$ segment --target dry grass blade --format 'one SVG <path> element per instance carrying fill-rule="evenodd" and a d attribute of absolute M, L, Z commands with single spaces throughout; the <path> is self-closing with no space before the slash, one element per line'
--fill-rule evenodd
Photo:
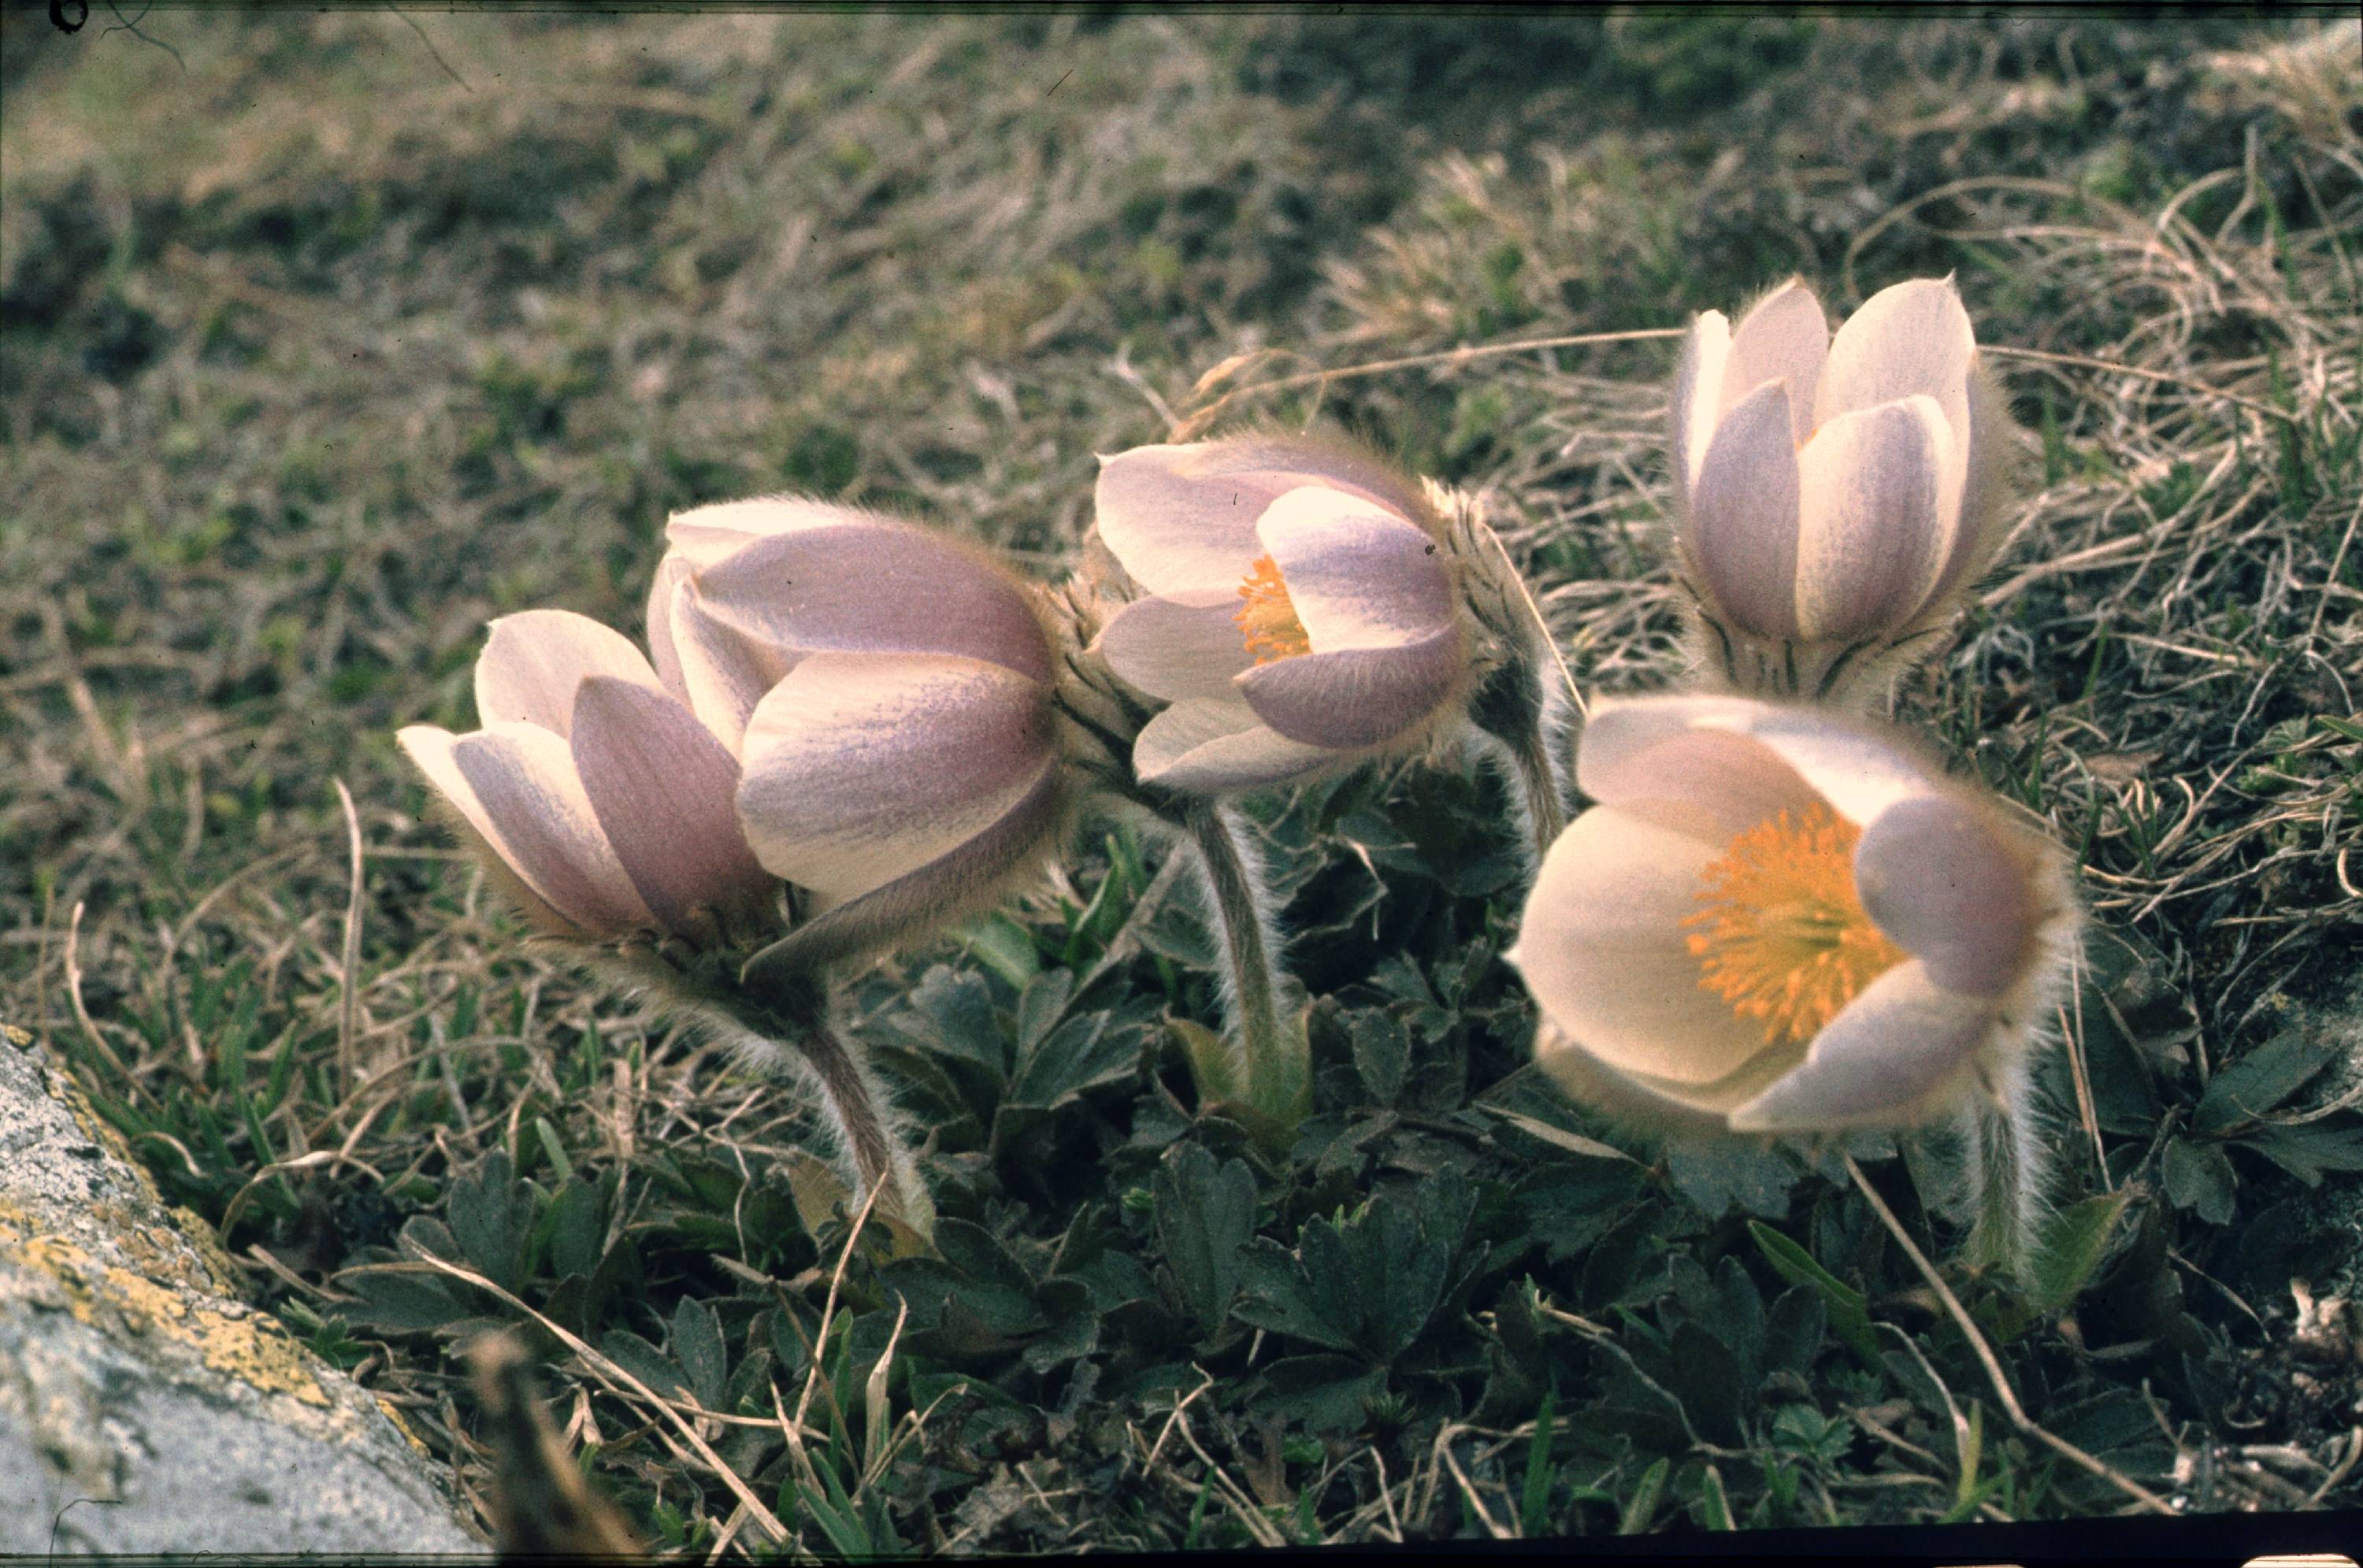
<path fill-rule="evenodd" d="M 1996 1397 L 2015 1429 L 2129 1496 L 2149 1511 L 2171 1517 L 2180 1512 L 2163 1498 L 2088 1452 L 2048 1431 L 2028 1417 L 1987 1340 L 1947 1285 L 1862 1172 L 1851 1154 L 1840 1155 L 1856 1186 L 1936 1296 L 1986 1371 Z"/>
<path fill-rule="evenodd" d="M 338 1035 L 339 1092 L 349 1095 L 355 1087 L 359 1067 L 356 1055 L 358 1028 L 359 988 L 358 977 L 363 915 L 364 850 L 358 813 L 350 792 L 341 777 L 334 780 L 349 837 L 349 885 L 340 955 Z"/>
<path fill-rule="evenodd" d="M 590 1489 L 535 1396 L 528 1358 L 514 1337 L 505 1332 L 485 1336 L 469 1349 L 479 1398 L 489 1422 L 494 1470 L 489 1499 L 499 1554 L 504 1561 L 559 1556 L 614 1559 L 644 1557 L 646 1549 L 627 1525 L 613 1503 Z"/>

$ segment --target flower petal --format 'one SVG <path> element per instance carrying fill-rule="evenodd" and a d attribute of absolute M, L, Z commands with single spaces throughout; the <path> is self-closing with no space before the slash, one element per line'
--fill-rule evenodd
<path fill-rule="evenodd" d="M 1728 1112 L 1753 1098 L 1802 1061 L 1802 1050 L 1788 1048 L 1766 1051 L 1726 1077 L 1703 1084 L 1685 1084 L 1646 1074 L 1621 1072 L 1592 1054 L 1545 1018 L 1538 1021 L 1534 1049 L 1536 1064 L 1571 1095 L 1625 1120 L 1656 1128 L 1696 1132 L 1728 1132 Z"/>
<path fill-rule="evenodd" d="M 1983 813 L 1963 800 L 1939 795 L 1900 801 L 1868 824 L 1854 854 L 1855 877 L 1865 910 L 1888 935 L 1919 960 L 1936 984 L 1950 991 L 1988 998 L 2002 996 L 2019 979 L 2034 946 L 2039 902 L 2026 859 L 1987 822 Z"/>
<path fill-rule="evenodd" d="M 939 534 L 898 522 L 868 517 L 811 524 L 750 542 L 699 575 L 700 591 L 714 616 L 787 653 L 839 652 L 956 655 L 995 663 L 1040 683 L 1051 679 L 1050 645 L 1022 583 L 983 553 Z"/>
<path fill-rule="evenodd" d="M 1936 773 L 1888 736 L 1809 707 L 1753 704 L 1736 726 L 1772 751 L 1841 816 L 1863 828 L 1899 802 L 1936 793 L 1942 787 Z M 1723 718 L 1703 719 L 1704 727 L 1725 727 Z"/>
<path fill-rule="evenodd" d="M 1731 336 L 1727 320 L 1721 312 L 1710 311 L 1696 315 L 1686 337 L 1678 363 L 1670 405 L 1670 444 L 1677 485 L 1686 511 L 1699 471 L 1725 407 L 1723 393 L 1731 349 Z"/>
<path fill-rule="evenodd" d="M 1937 400 L 1958 449 L 1969 445 L 1968 381 L 1975 354 L 1974 331 L 1953 282 L 1949 278 L 1911 280 L 1879 292 L 1840 326 L 1831 344 L 1815 403 L 1816 424 L 1824 425 L 1839 415 L 1923 393 Z"/>
<path fill-rule="evenodd" d="M 740 746 L 747 722 L 757 704 L 797 663 L 799 657 L 727 624 L 710 613 L 693 577 L 677 584 L 667 631 L 677 662 L 684 702 L 705 726 L 734 752 Z"/>
<path fill-rule="evenodd" d="M 1798 814 L 1819 799 L 1815 791 L 1772 750 L 1745 734 L 1690 727 L 1678 713 L 1652 712 L 1662 704 L 1647 701 L 1596 711 L 1579 745 L 1578 779 L 1582 791 L 1603 804 L 1650 815 L 1664 825 L 1681 827 L 1722 853 L 1735 836 L 1786 810 Z M 1661 706 L 1692 701 L 1714 702 L 1715 699 L 1674 699 Z"/>
<path fill-rule="evenodd" d="M 615 677 L 654 688 L 660 684 L 648 659 L 621 634 L 583 615 L 559 610 L 533 610 L 499 618 L 491 623 L 491 635 L 475 666 L 474 683 L 480 724 L 487 725 L 522 721 L 564 737 L 571 724 L 576 689 L 584 678 L 595 675 Z"/>
<path fill-rule="evenodd" d="M 1189 444 L 1143 447 L 1103 458 L 1094 502 L 1096 532 L 1129 576 L 1150 593 L 1170 595 L 1235 592 L 1261 552 L 1254 525 L 1266 507 L 1289 491 L 1311 484 L 1340 491 L 1408 519 L 1425 511 L 1419 492 L 1376 457 L 1333 438 L 1252 436 Z"/>
<path fill-rule="evenodd" d="M 1135 741 L 1134 767 L 1140 782 L 1202 795 L 1237 793 L 1298 779 L 1337 761 L 1337 752 L 1288 740 L 1258 721 L 1252 710 L 1237 698 L 1181 700 L 1151 719 Z"/>
<path fill-rule="evenodd" d="M 448 750 L 448 771 L 460 787 L 438 785 L 501 857 L 535 893 L 567 920 L 590 933 L 604 935 L 650 927 L 654 919 L 616 857 L 576 776 L 568 743 L 552 731 L 527 723 L 504 723 L 452 739 Z M 405 741 L 414 758 L 427 766 L 422 748 Z"/>
<path fill-rule="evenodd" d="M 690 696 L 682 676 L 681 658 L 675 647 L 672 625 L 673 604 L 682 585 L 694 573 L 687 557 L 669 552 L 659 563 L 650 590 L 646 613 L 646 628 L 650 661 L 661 685 L 678 700 L 687 703 Z"/>
<path fill-rule="evenodd" d="M 990 905 L 1008 888 L 1011 878 L 1026 874 L 1053 844 L 1067 804 L 1061 770 L 1051 766 L 995 822 L 939 857 L 857 898 L 842 902 L 802 925 L 763 955 L 763 963 L 809 970 L 908 941 Z"/>
<path fill-rule="evenodd" d="M 684 559 L 693 571 L 701 571 L 757 539 L 808 528 L 883 521 L 876 513 L 793 496 L 779 496 L 706 505 L 672 514 L 667 525 L 668 553 Z"/>
<path fill-rule="evenodd" d="M 1407 646 L 1426 641 L 1454 624 L 1451 578 L 1433 539 L 1421 528 L 1360 497 L 1322 486 L 1300 486 L 1275 499 L 1256 523 L 1257 540 L 1277 567 L 1314 651 Z"/>
<path fill-rule="evenodd" d="M 1700 587 L 1743 631 L 1773 639 L 1792 635 L 1797 631 L 1793 596 L 1797 563 L 1800 493 L 1798 461 L 1786 392 L 1777 384 L 1764 384 L 1741 399 L 1720 422 L 1700 464 L 1689 508 L 1678 515 L 1677 530 L 1703 580 Z"/>
<path fill-rule="evenodd" d="M 1733 1131 L 1760 1132 L 1835 1131 L 1856 1127 L 1902 1125 L 1921 1120 L 1944 1102 L 1969 1069 L 1994 1021 L 1986 1005 L 1934 985 L 1921 964 L 1907 961 L 1880 975 L 1813 1040 L 1803 1064 L 1730 1115 Z"/>
<path fill-rule="evenodd" d="M 409 725 L 397 732 L 397 743 L 427 778 L 448 812 L 448 821 L 504 893 L 517 902 L 533 924 L 560 934 L 582 935 L 582 929 L 557 911 L 527 883 L 492 835 L 496 832 L 471 787 L 460 773 L 451 756 L 459 737 L 435 725 Z"/>
<path fill-rule="evenodd" d="M 1802 635 L 1814 640 L 1842 641 L 1875 632 L 1902 630 L 1925 604 L 1952 550 L 1947 519 L 1938 502 L 1947 434 L 1935 400 L 1917 394 L 1901 401 L 1837 415 L 1823 425 L 1798 456 L 1802 502 L 1795 568 L 1795 619 Z"/>
<path fill-rule="evenodd" d="M 1237 688 L 1257 717 L 1287 740 L 1323 748 L 1349 749 L 1382 745 L 1425 724 L 1459 688 L 1468 670 L 1459 629 L 1448 625 L 1422 642 L 1392 646 L 1354 647 L 1284 658 L 1253 668 L 1237 678 Z"/>
<path fill-rule="evenodd" d="M 1210 604 L 1196 605 L 1179 599 L 1153 596 L 1126 603 L 1103 628 L 1093 647 L 1120 678 L 1150 695 L 1170 701 L 1194 697 L 1232 697 L 1232 678 L 1255 666 L 1236 617 L 1242 602 L 1235 591 Z"/>
<path fill-rule="evenodd" d="M 663 692 L 606 676 L 584 679 L 576 699 L 571 734 L 572 760 L 589 803 L 633 886 L 661 925 L 678 933 L 693 934 L 692 911 L 702 908 L 727 912 L 759 907 L 773 887 L 745 843 L 734 807 L 740 769 L 732 755 L 686 708 Z"/>
<path fill-rule="evenodd" d="M 765 868 L 832 900 L 850 900 L 884 886 L 957 848 L 1003 819 L 1054 764 L 1056 742 L 1047 688 L 994 663 L 959 656 L 831 652 L 804 659 L 756 708 L 746 731 L 738 808 L 749 845 Z"/>
<path fill-rule="evenodd" d="M 2021 455 L 2006 393 L 1980 357 L 1972 365 L 1969 382 L 1967 448 L 1960 454 L 1961 489 L 1950 554 L 1931 597 L 1938 597 L 1983 572 L 2007 536 L 2011 521 L 2012 468 Z"/>
<path fill-rule="evenodd" d="M 1555 841 L 1537 875 L 1511 957 L 1541 1008 L 1584 1052 L 1621 1072 L 1646 1074 L 1681 1085 L 1705 1085 L 1726 1077 L 1769 1049 L 1763 1025 L 1739 1019 L 1723 1000 L 1702 987 L 1700 963 L 1687 949 L 1681 922 L 1699 909 L 1696 893 L 1703 874 L 1722 847 L 1619 807 L 1599 807 L 1583 813 Z"/>
<path fill-rule="evenodd" d="M 1814 431 L 1816 393 L 1831 340 L 1826 319 L 1819 300 L 1801 281 L 1791 280 L 1762 300 L 1745 315 L 1732 336 L 1731 359 L 1725 373 L 1724 398 L 1733 404 L 1768 381 L 1783 382 L 1790 405 L 1794 444 L 1802 445 Z"/>

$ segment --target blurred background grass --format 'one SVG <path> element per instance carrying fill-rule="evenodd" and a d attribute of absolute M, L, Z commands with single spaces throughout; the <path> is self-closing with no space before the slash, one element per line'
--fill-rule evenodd
<path fill-rule="evenodd" d="M 400 766 L 397 725 L 465 726 L 485 619 L 560 604 L 634 630 L 669 511 L 783 489 L 903 510 L 972 534 L 1042 578 L 1087 527 L 1094 454 L 1159 437 L 1215 393 L 1307 369 L 1436 353 L 1434 362 L 1241 399 L 1240 411 L 1343 419 L 1438 478 L 1487 491 L 1588 690 L 1647 688 L 1673 673 L 1675 624 L 1655 539 L 1667 341 L 1477 357 L 1442 352 L 1531 337 L 1681 326 L 1794 271 L 1837 311 L 1911 274 L 1954 271 L 2039 447 L 2036 494 L 1957 650 L 1903 694 L 1968 767 L 2034 809 L 2077 850 L 2110 933 L 2056 1090 L 2080 1190 L 2137 1195 L 2109 1235 L 2107 1306 L 2023 1331 L 2011 1346 L 2037 1408 L 2084 1412 L 2080 1442 L 2202 1508 L 2354 1500 L 2354 1364 L 2291 1348 L 2321 1328 L 2287 1283 L 2350 1288 L 2359 1146 L 2345 1112 L 2363 857 L 2352 855 L 2362 723 L 2363 65 L 2352 24 L 2300 17 L 1913 19 L 1634 12 L 1471 18 L 1386 16 L 160 14 L 70 38 L 13 12 L 0 47 L 0 1015 L 47 1034 L 169 1193 L 229 1228 L 259 1293 L 473 1474 L 470 1406 L 441 1350 L 479 1313 L 330 1276 L 394 1254 L 401 1227 L 444 1225 L 505 1283 L 748 1426 L 724 1453 L 820 1550 L 1379 1537 L 2109 1511 L 2125 1501 L 1995 1422 L 1983 1463 L 1905 1373 L 1883 1382 L 1805 1360 L 1811 1419 L 1752 1402 L 1716 1445 L 1646 1425 L 1588 1448 L 1566 1430 L 1576 1400 L 1614 1397 L 1547 1299 L 1583 1299 L 1600 1237 L 1505 1231 L 1428 1332 L 1446 1393 L 1398 1374 L 1326 1405 L 1258 1405 L 1259 1353 L 1222 1314 L 1024 1364 L 930 1325 L 893 1401 L 915 1415 L 942 1369 L 984 1367 L 1020 1415 L 973 1391 L 920 1425 L 926 1461 L 870 1479 L 854 1464 L 845 1536 L 794 1510 L 764 1372 L 808 1371 L 819 1253 L 780 1196 L 773 1161 L 804 1129 L 764 1089 L 516 941 Z M 1469 870 L 1481 782 L 1373 788 L 1404 841 L 1370 891 L 1302 879 L 1292 918 L 1315 988 L 1417 1010 L 1370 944 L 1338 936 L 1371 905 L 1437 995 L 1492 998 L 1499 1022 L 1420 1115 L 1259 1176 L 1257 1223 L 1279 1246 L 1471 1140 L 1486 1213 L 1543 1211 L 1534 1172 L 1565 1151 L 1517 1140 L 1467 1107 L 1514 1073 L 1524 1016 L 1486 942 L 1514 902 Z M 1079 1267 L 1070 1242 L 1093 1224 L 1153 1269 L 1166 1234 L 1148 1178 L 1163 1149 L 1155 1053 L 1026 1122 L 1024 1138 L 944 1115 L 934 1167 L 948 1211 L 1011 1257 L 1028 1291 Z M 1751 1200 L 1715 1197 L 1660 1159 L 1632 1203 L 1681 1214 L 1621 1236 L 1630 1278 L 1593 1304 L 1670 1301 L 1686 1266 L 1729 1262 L 1748 1214 L 1792 1222 L 1821 1259 L 1921 1334 L 1962 1400 L 1985 1393 L 1958 1343 L 1943 1343 L 1855 1198 L 1801 1163 Z M 1126 839 L 984 934 L 873 977 L 881 1019 L 927 973 L 931 1046 L 964 991 L 1011 1021 L 1029 985 L 1102 952 L 1146 880 Z M 653 1539 L 762 1541 L 738 1499 L 597 1376 L 570 1363 L 575 1436 Z M 1213 1425 L 1152 1452 L 1123 1434 L 1155 1430 L 1193 1360 L 1237 1382 L 1195 1408 Z M 1151 1040 L 1160 1008 L 1204 1006 L 1152 952 L 1110 1038 Z M 1325 1091 L 1330 1138 L 1400 1076 L 1372 1067 L 1358 1035 Z M 2198 1110 L 2226 1069 L 2280 1049 L 2280 1100 Z M 838 1353 L 849 1403 L 893 1322 L 873 1290 Z M 1351 801 L 1298 828 L 1306 862 L 1337 856 Z M 1736 1456 L 1802 1464 L 1819 1503 Z M 546 1299 L 569 1275 L 598 1286 L 561 1312 Z"/>

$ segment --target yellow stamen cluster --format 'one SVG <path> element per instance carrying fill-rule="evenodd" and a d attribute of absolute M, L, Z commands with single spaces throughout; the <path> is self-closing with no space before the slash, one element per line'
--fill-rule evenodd
<path fill-rule="evenodd" d="M 1244 602 L 1233 618 L 1243 635 L 1245 647 L 1258 666 L 1312 652 L 1309 637 L 1299 620 L 1281 571 L 1270 554 L 1257 558 L 1237 592 Z"/>
<path fill-rule="evenodd" d="M 1851 856 L 1860 831 L 1818 801 L 1795 816 L 1786 811 L 1736 835 L 1725 855 L 1704 870 L 1695 896 L 1703 908 L 1684 920 L 1689 951 L 1701 961 L 1700 987 L 1722 997 L 1738 1017 L 1765 1021 L 1767 1044 L 1803 1043 L 1821 1031 L 1869 982 L 1907 956 L 1869 920 L 1855 885 Z"/>

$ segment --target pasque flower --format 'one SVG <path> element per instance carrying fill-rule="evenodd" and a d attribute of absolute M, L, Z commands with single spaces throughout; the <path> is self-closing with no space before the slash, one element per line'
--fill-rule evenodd
<path fill-rule="evenodd" d="M 1924 646 L 1955 595 L 1985 568 L 2002 540 L 2012 429 L 2003 398 L 1983 365 L 1959 294 L 1949 279 L 1908 281 L 1878 293 L 1831 336 L 1819 301 L 1800 281 L 1777 288 L 1731 327 L 1719 311 L 1699 315 L 1686 337 L 1671 398 L 1671 457 L 1677 493 L 1676 542 L 1696 605 L 1704 662 L 1736 690 L 1849 701 L 1872 695 L 1899 659 Z"/>
<path fill-rule="evenodd" d="M 1918 1124 L 2013 1081 L 2064 971 L 2078 917 L 2058 850 L 1978 791 L 1942 778 L 1890 734 L 1816 710 L 1725 697 L 1674 697 L 1597 705 L 1578 747 L 1578 786 L 1599 803 L 1578 817 L 1546 857 L 1512 955 L 1547 1019 L 1540 1063 L 1577 1096 L 1639 1120 L 1764 1133 Z"/>
<path fill-rule="evenodd" d="M 1026 586 L 982 553 L 898 519 L 812 502 L 772 499 L 701 508 L 673 518 L 648 612 L 652 659 L 614 631 L 565 611 L 536 611 L 498 620 L 475 673 L 481 730 L 461 735 L 414 725 L 398 737 L 531 918 L 599 966 L 701 1018 L 758 1063 L 809 1075 L 852 1163 L 859 1192 L 886 1187 L 889 1218 L 924 1235 L 933 1213 L 882 1091 L 855 1046 L 830 1027 L 824 969 L 854 955 L 912 939 L 988 900 L 1040 859 L 1059 828 L 1068 796 L 1051 687 L 1053 642 Z"/>
<path fill-rule="evenodd" d="M 1166 705 L 1137 735 L 1133 766 L 1142 783 L 1193 794 L 1230 794 L 1297 779 L 1426 743 L 1459 708 L 1472 683 L 1470 634 L 1459 607 L 1443 521 L 1421 488 L 1376 458 L 1339 440 L 1259 435 L 1196 443 L 1138 447 L 1104 459 L 1095 499 L 1097 536 L 1137 591 L 1101 631 L 1094 649 L 1119 678 Z"/>
<path fill-rule="evenodd" d="M 737 737 L 743 775 L 736 792 L 738 815 L 756 860 L 810 894 L 810 914 L 773 958 L 808 966 L 888 944 L 981 906 L 1040 861 L 1060 824 L 1068 799 L 1052 697 L 1053 644 L 1028 588 L 984 553 L 938 533 L 876 513 L 790 498 L 704 506 L 673 517 L 649 613 L 661 681 L 719 733 Z"/>

